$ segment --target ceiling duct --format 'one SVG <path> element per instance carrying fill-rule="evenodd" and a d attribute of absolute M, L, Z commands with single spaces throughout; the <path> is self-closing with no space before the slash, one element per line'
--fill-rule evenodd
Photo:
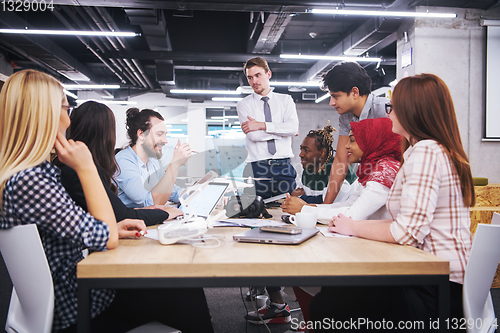
<path fill-rule="evenodd" d="M 95 82 L 95 75 L 84 65 L 56 44 L 49 38 L 45 36 L 29 35 L 2 35 L 1 42 L 8 48 L 24 57 L 31 55 L 28 59 L 50 70 L 66 77 L 62 72 L 68 72 L 79 73 Z M 14 13 L 5 11 L 0 11 L 0 25 L 4 28 L 17 28 L 21 26 L 27 26 L 26 21 Z"/>
<path fill-rule="evenodd" d="M 281 12 L 277 14 L 270 14 L 265 21 L 263 29 L 258 38 L 252 53 L 265 54 L 270 54 L 276 45 L 285 30 L 291 19 L 290 13 Z"/>
<path fill-rule="evenodd" d="M 303 93 L 302 96 L 302 100 L 309 100 L 313 101 L 317 99 L 317 94 L 315 93 Z"/>
<path fill-rule="evenodd" d="M 131 24 L 140 25 L 143 33 L 142 35 L 146 40 L 151 51 L 172 51 L 172 47 L 168 33 L 166 21 L 163 11 L 156 9 L 125 9 L 125 12 L 130 20 Z M 171 86 L 175 85 L 175 79 L 173 63 L 171 60 L 155 60 L 156 68 L 156 78 L 164 93 L 169 93 L 170 87 Z"/>
<path fill-rule="evenodd" d="M 376 17 L 368 20 L 350 34 L 343 38 L 343 40 L 330 49 L 325 55 L 328 56 L 355 55 L 361 55 L 373 48 L 380 43 L 386 44 L 395 41 L 397 37 L 394 33 L 401 24 L 401 20 L 393 19 L 387 19 Z M 300 77 L 300 81 L 316 80 L 320 80 L 323 74 L 327 72 L 336 62 L 329 60 L 319 60 L 304 74 Z"/>
<path fill-rule="evenodd" d="M 175 79 L 174 66 L 171 62 L 169 63 L 165 61 L 159 60 L 157 61 L 156 62 L 156 79 L 159 84 L 163 86 L 164 85 L 175 85 Z"/>

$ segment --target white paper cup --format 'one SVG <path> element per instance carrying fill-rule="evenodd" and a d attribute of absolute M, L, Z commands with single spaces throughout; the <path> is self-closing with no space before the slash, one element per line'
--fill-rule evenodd
<path fill-rule="evenodd" d="M 306 229 L 315 228 L 317 221 L 317 214 L 313 213 L 308 213 L 300 212 L 293 215 L 295 216 L 290 216 L 290 221 L 298 227 L 304 229 Z"/>
<path fill-rule="evenodd" d="M 268 296 L 264 295 L 259 295 L 255 297 L 257 298 L 256 299 L 257 307 L 259 309 L 266 305 L 267 304 Z"/>

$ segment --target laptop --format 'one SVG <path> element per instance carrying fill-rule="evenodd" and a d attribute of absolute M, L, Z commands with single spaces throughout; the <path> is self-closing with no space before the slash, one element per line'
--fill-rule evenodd
<path fill-rule="evenodd" d="M 293 235 L 291 234 L 287 234 L 261 231 L 259 228 L 254 228 L 242 233 L 234 235 L 233 236 L 234 241 L 243 242 L 260 243 L 269 244 L 276 244 L 297 245 L 302 243 L 316 235 L 320 231 L 314 228 L 310 229 L 303 229 L 302 233 Z"/>
<path fill-rule="evenodd" d="M 194 197 L 190 198 L 188 206 L 182 205 L 178 208 L 186 214 L 195 214 L 200 217 L 209 217 L 218 202 L 225 192 L 227 187 L 228 187 L 228 183 L 222 183 L 212 182 L 206 185 L 198 192 L 193 193 Z"/>

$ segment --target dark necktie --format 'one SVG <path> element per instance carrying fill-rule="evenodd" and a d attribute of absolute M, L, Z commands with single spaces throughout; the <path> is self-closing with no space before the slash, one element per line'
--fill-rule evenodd
<path fill-rule="evenodd" d="M 269 97 L 265 96 L 260 99 L 264 101 L 264 108 L 265 122 L 272 122 L 272 118 L 269 104 L 268 103 Z M 275 140 L 273 139 L 272 139 L 267 141 L 268 149 L 269 153 L 273 156 L 276 152 Z"/>

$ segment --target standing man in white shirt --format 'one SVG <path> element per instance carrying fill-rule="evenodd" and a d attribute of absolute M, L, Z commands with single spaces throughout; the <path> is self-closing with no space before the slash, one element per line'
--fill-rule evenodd
<path fill-rule="evenodd" d="M 291 193 L 295 188 L 296 171 L 289 160 L 293 155 L 290 139 L 298 133 L 298 119 L 295 105 L 291 96 L 272 92 L 269 82 L 272 74 L 266 60 L 260 57 L 256 57 L 247 61 L 244 66 L 244 72 L 250 85 L 255 92 L 238 102 L 237 109 L 242 130 L 246 135 L 246 147 L 248 154 L 246 162 L 249 163 L 245 169 L 244 176 L 252 176 L 256 178 L 270 178 L 270 181 L 255 181 L 256 194 L 264 199 L 284 193 Z"/>

